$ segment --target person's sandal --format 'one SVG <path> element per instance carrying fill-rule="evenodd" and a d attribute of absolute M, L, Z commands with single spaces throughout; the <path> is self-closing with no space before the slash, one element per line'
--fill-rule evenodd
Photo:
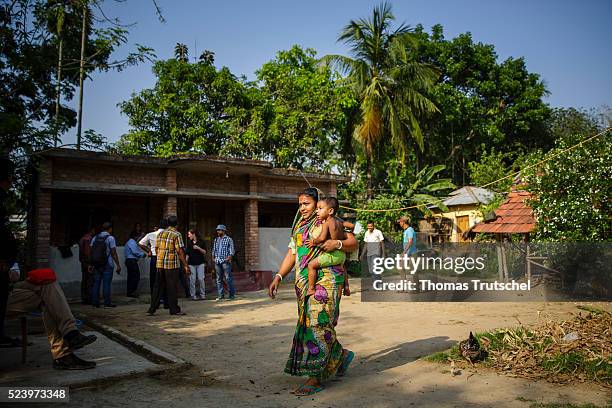
<path fill-rule="evenodd" d="M 355 355 L 353 351 L 348 351 L 348 352 L 337 371 L 336 374 L 337 377 L 341 377 L 345 375 L 347 371 L 349 366 L 353 359 Z"/>
<path fill-rule="evenodd" d="M 323 390 L 325 386 L 321 385 L 317 386 L 304 384 L 292 393 L 297 396 L 309 396 L 319 392 Z"/>

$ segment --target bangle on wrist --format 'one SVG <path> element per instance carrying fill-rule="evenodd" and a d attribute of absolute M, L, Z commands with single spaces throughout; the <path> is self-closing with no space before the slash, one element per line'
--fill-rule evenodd
<path fill-rule="evenodd" d="M 337 249 L 341 249 L 343 246 L 342 241 L 340 240 L 338 240 L 339 245 Z"/>
<path fill-rule="evenodd" d="M 279 273 L 278 273 L 275 275 L 279 277 L 281 282 L 283 281 L 283 276 Z"/>

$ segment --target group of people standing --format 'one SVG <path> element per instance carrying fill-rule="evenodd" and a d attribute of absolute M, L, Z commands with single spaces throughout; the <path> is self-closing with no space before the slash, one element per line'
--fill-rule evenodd
<path fill-rule="evenodd" d="M 136 224 L 124 246 L 125 264 L 127 271 L 127 296 L 137 298 L 140 273 L 139 260 L 149 256 L 149 276 L 151 296 L 151 303 L 148 313 L 153 315 L 161 304 L 173 315 L 184 315 L 178 304 L 179 293 L 181 286 L 191 300 L 205 300 L 205 276 L 208 254 L 204 241 L 199 238 L 197 231 L 189 229 L 185 243 L 181 233 L 177 231 L 178 220 L 176 216 L 172 215 L 163 219 L 148 234 L 143 234 L 140 224 Z M 111 223 L 107 222 L 102 225 L 102 231 L 96 235 L 93 228 L 86 232 L 79 243 L 82 274 L 81 293 L 82 303 L 100 307 L 99 295 L 102 288 L 104 303 L 104 307 L 116 307 L 111 301 L 111 289 L 113 273 L 121 274 L 122 270 L 117 253 L 117 246 Z M 216 228 L 217 236 L 214 240 L 211 258 L 215 266 L 218 300 L 225 299 L 224 279 L 229 289 L 229 299 L 235 299 L 235 289 L 233 281 L 232 262 L 235 252 L 233 239 L 226 235 L 227 227 L 220 223 Z"/>

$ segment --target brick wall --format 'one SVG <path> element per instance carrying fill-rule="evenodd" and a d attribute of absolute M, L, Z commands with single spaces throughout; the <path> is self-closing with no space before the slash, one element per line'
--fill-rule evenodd
<path fill-rule="evenodd" d="M 210 173 L 190 171 L 179 169 L 177 175 L 177 188 L 180 190 L 208 190 L 222 192 L 227 192 L 246 193 L 249 191 L 248 176 L 240 176 L 229 173 L 229 178 L 225 178 L 225 174 L 215 173 Z"/>
<path fill-rule="evenodd" d="M 88 182 L 93 184 L 136 185 L 150 186 L 159 188 L 165 184 L 165 179 L 166 173 L 164 169 L 158 168 L 146 168 L 138 166 L 129 166 L 117 164 L 98 163 L 94 164 L 85 162 L 69 162 L 62 160 L 55 160 L 53 166 L 53 180 L 58 181 L 67 181 Z M 41 178 L 41 185 L 43 181 Z"/>
<path fill-rule="evenodd" d="M 245 214 L 244 218 L 245 232 L 245 269 L 249 271 L 252 270 L 257 270 L 259 263 L 259 252 L 258 229 L 259 225 L 258 206 L 258 200 L 254 199 L 248 199 L 245 204 Z M 259 187 L 259 182 L 257 178 L 253 177 L 249 177 L 249 191 L 250 195 L 257 195 Z"/>
<path fill-rule="evenodd" d="M 113 225 L 113 234 L 117 240 L 117 244 L 121 246 L 125 243 L 136 222 L 141 223 L 144 232 L 150 232 L 153 226 L 158 224 L 162 216 L 163 202 L 161 198 L 154 197 L 113 195 L 82 193 L 55 192 L 52 196 L 53 204 L 51 214 L 51 232 L 49 244 L 53 246 L 71 245 L 77 242 L 90 225 L 99 228 L 102 222 L 111 221 Z"/>
<path fill-rule="evenodd" d="M 196 190 L 257 195 L 290 195 L 296 197 L 295 207 L 292 203 L 279 204 L 259 202 L 255 199 L 243 200 L 215 200 L 203 198 L 184 198 L 180 196 L 159 197 L 139 195 L 102 194 L 79 192 L 50 192 L 39 188 L 34 201 L 34 206 L 29 220 L 32 255 L 38 265 L 47 265 L 49 258 L 49 245 L 72 245 L 92 222 L 98 224 L 109 219 L 114 223 L 114 234 L 121 246 L 136 222 L 141 222 L 145 231 L 150 231 L 163 215 L 176 214 L 179 218 L 181 232 L 185 234 L 188 228 L 195 226 L 208 243 L 215 234 L 214 229 L 217 223 L 225 223 L 236 245 L 238 262 L 243 269 L 252 270 L 259 266 L 258 230 L 260 214 L 268 219 L 270 224 L 290 224 L 297 207 L 297 195 L 309 185 L 302 179 L 297 178 L 289 180 L 233 174 L 231 169 L 227 178 L 224 172 L 209 173 L 201 170 L 148 167 L 141 164 L 129 165 L 120 161 L 95 163 L 58 158 L 42 160 L 39 176 L 39 187 L 52 186 L 53 182 L 80 182 L 92 185 L 143 186 L 157 189 L 164 188 L 169 191 Z M 329 195 L 336 195 L 335 183 L 313 181 L 313 184 Z"/>
<path fill-rule="evenodd" d="M 34 223 L 35 227 L 34 242 L 34 246 L 36 257 L 33 264 L 38 267 L 48 267 L 49 263 L 49 246 L 51 230 L 51 218 L 52 198 L 51 193 L 43 192 L 39 190 L 36 195 L 34 211 Z"/>
<path fill-rule="evenodd" d="M 224 201 L 225 215 L 224 223 L 228 229 L 228 235 L 231 236 L 234 241 L 237 258 L 238 263 L 244 271 L 246 265 L 245 248 L 245 227 L 244 223 L 245 217 L 245 212 L 244 201 Z"/>
<path fill-rule="evenodd" d="M 272 194 L 295 195 L 297 201 L 297 197 L 304 189 L 309 187 L 305 180 L 301 180 L 297 179 L 293 180 L 276 179 L 270 178 L 263 178 L 258 180 L 258 191 L 263 194 Z M 331 183 L 318 183 L 315 181 L 311 181 L 311 183 L 314 187 L 318 188 L 328 195 L 335 195 L 336 191 L 335 184 Z"/>

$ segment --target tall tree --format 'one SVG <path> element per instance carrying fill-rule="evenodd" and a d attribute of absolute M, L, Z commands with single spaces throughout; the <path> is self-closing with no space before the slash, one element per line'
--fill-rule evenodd
<path fill-rule="evenodd" d="M 81 149 L 82 114 L 83 110 L 84 83 L 85 67 L 85 48 L 87 39 L 88 31 L 87 25 L 90 14 L 89 5 L 87 0 L 83 0 L 81 10 L 82 17 L 81 34 L 81 43 L 79 67 L 79 99 L 78 104 L 77 127 L 77 149 Z"/>
<path fill-rule="evenodd" d="M 336 55 L 329 55 L 323 58 L 324 63 L 333 64 L 346 74 L 359 102 L 359 109 L 354 112 L 357 117 L 351 122 L 355 137 L 365 150 L 367 197 L 372 198 L 372 159 L 380 146 L 391 143 L 399 153 L 400 159 L 404 160 L 407 152 L 413 145 L 412 139 L 419 149 L 423 150 L 424 144 L 420 123 L 421 117 L 438 112 L 437 108 L 426 94 L 439 76 L 434 68 L 415 60 L 412 54 L 414 39 L 411 28 L 403 23 L 393 30 L 390 25 L 395 19 L 389 3 L 385 2 L 373 8 L 372 17 L 365 19 L 351 20 L 337 39 L 348 44 L 351 48 L 351 57 Z"/>
<path fill-rule="evenodd" d="M 259 91 L 259 101 L 253 104 L 248 116 L 242 120 L 242 125 L 237 124 L 223 151 L 225 154 L 236 155 L 246 154 L 272 161 L 276 166 L 315 169 L 347 168 L 340 158 L 338 148 L 341 134 L 346 125 L 347 115 L 356 103 L 349 88 L 338 82 L 338 77 L 329 68 L 321 69 L 318 65 L 315 50 L 294 46 L 290 50 L 279 51 L 274 59 L 264 64 L 257 72 Z"/>
<path fill-rule="evenodd" d="M 214 64 L 215 56 L 214 52 L 213 52 L 209 50 L 204 50 L 199 57 L 199 62 L 201 63 L 210 64 Z"/>
<path fill-rule="evenodd" d="M 445 39 L 442 25 L 435 25 L 430 33 L 426 33 L 421 25 L 417 25 L 415 35 L 418 39 L 418 61 L 434 65 L 442 74 L 431 90 L 430 96 L 442 113 L 431 120 L 426 120 L 423 127 L 428 136 L 428 146 L 422 158 L 423 163 L 431 165 L 445 163 L 454 182 L 464 184 L 469 182 L 468 162 L 478 162 L 484 151 L 494 149 L 498 152 L 515 156 L 537 148 L 549 149 L 554 141 L 547 127 L 547 119 L 550 115 L 550 109 L 542 99 L 548 94 L 543 82 L 537 73 L 529 72 L 522 58 L 509 58 L 499 62 L 494 45 L 475 42 L 470 33 L 463 33 L 452 39 Z"/>
<path fill-rule="evenodd" d="M 188 48 L 185 44 L 181 43 L 177 43 L 175 46 L 175 59 L 182 62 L 188 62 Z"/>
<path fill-rule="evenodd" d="M 78 0 L 12 0 L 0 2 L 0 155 L 8 155 L 18 163 L 15 194 L 20 197 L 20 211 L 24 210 L 28 195 L 26 185 L 35 173 L 36 151 L 55 146 L 60 136 L 76 125 L 76 112 L 63 103 L 72 99 L 79 81 L 82 20 Z M 127 32 L 124 28 L 108 27 L 99 22 L 88 36 L 85 44 L 86 58 L 84 68 L 86 75 L 97 69 L 112 69 L 139 62 L 143 51 L 150 50 L 141 46 L 123 60 L 115 61 L 110 60 L 110 55 L 117 46 L 127 41 Z M 89 147 L 98 147 L 104 142 L 93 131 L 84 131 L 82 144 Z M 88 0 L 93 4 L 99 5 L 102 0 Z"/>
<path fill-rule="evenodd" d="M 63 57 L 63 29 L 66 11 L 66 5 L 62 0 L 53 6 L 52 12 L 55 16 L 55 20 L 50 29 L 51 33 L 55 29 L 58 42 L 58 60 L 56 78 L 57 85 L 56 90 L 55 117 L 55 131 L 54 146 L 57 146 L 60 137 L 59 132 L 59 128 L 60 124 L 59 121 L 61 98 L 62 69 Z"/>
<path fill-rule="evenodd" d="M 157 79 L 155 86 L 132 95 L 130 99 L 119 104 L 122 113 L 128 117 L 131 128 L 127 134 L 123 135 L 116 146 L 119 151 L 132 154 L 147 154 L 167 156 L 179 153 L 194 153 L 219 154 L 233 125 L 235 118 L 244 116 L 242 112 L 249 104 L 248 84 L 238 79 L 225 67 L 218 70 L 211 64 L 190 63 L 184 60 L 170 59 L 154 63 L 153 71 Z"/>
<path fill-rule="evenodd" d="M 165 156 L 181 153 L 198 153 L 267 160 L 280 167 L 331 169 L 335 164 L 342 168 L 337 149 L 338 141 L 346 122 L 347 112 L 356 103 L 349 88 L 339 85 L 330 69 L 319 69 L 314 50 L 294 46 L 291 50 L 280 51 L 274 59 L 264 64 L 257 72 L 257 83 L 251 83 L 236 77 L 226 68 L 217 69 L 209 62 L 192 63 L 175 59 L 157 62 L 153 68 L 157 79 L 154 88 L 144 90 L 119 105 L 123 114 L 129 118 L 131 129 L 117 144 L 118 151 L 134 154 L 151 154 Z"/>

